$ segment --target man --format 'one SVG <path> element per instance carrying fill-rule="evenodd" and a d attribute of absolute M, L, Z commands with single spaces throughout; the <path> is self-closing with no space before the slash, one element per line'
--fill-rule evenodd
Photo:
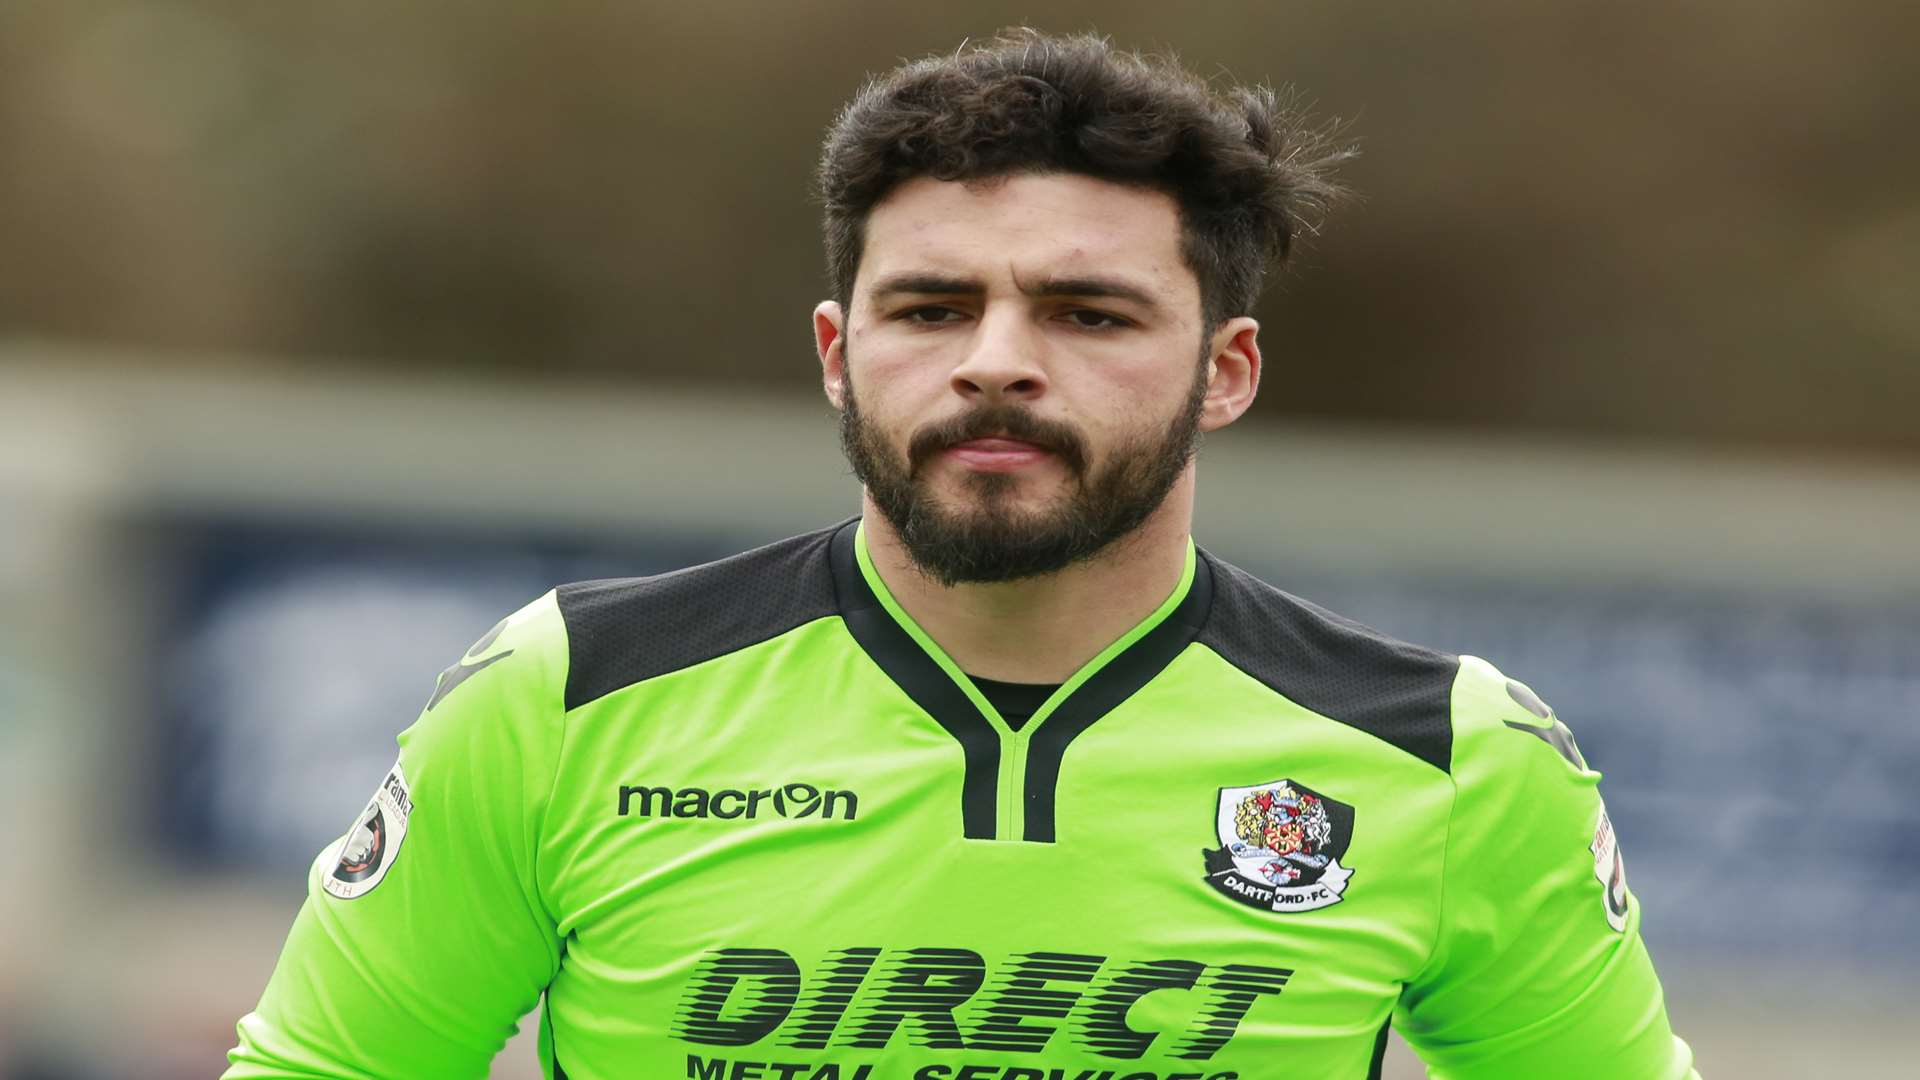
<path fill-rule="evenodd" d="M 1406 646 L 1293 598 L 1196 549 L 1189 536 L 1197 439 L 1246 411 L 1262 370 L 1252 306 L 1263 272 L 1331 192 L 1327 151 L 1261 91 L 1214 92 L 1181 69 L 1110 51 L 1100 40 L 1021 33 L 899 69 L 865 88 L 829 132 L 821 174 L 833 299 L 812 315 L 824 382 L 865 494 L 860 519 L 677 575 L 563 586 L 497 625 L 445 673 L 371 804 L 313 867 L 311 892 L 259 1008 L 241 1021 L 231 1076 L 480 1076 L 518 1019 L 544 997 L 540 1058 L 552 1077 L 828 1080 L 1210 1080 L 1377 1076 L 1390 1020 L 1443 1077 L 1687 1077 L 1691 1054 L 1671 1033 L 1592 771 L 1545 703 L 1483 661 Z"/>

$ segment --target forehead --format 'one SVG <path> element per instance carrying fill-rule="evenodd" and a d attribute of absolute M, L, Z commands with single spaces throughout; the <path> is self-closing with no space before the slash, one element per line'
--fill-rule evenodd
<path fill-rule="evenodd" d="M 978 279 L 989 285 L 1013 279 L 1118 273 L 1179 309 L 1198 298 L 1198 282 L 1183 259 L 1178 204 L 1164 192 L 1073 174 L 1018 174 L 988 181 L 944 181 L 921 177 L 902 183 L 873 208 L 868 217 L 859 276 L 863 283 L 902 272 L 929 271 Z"/>

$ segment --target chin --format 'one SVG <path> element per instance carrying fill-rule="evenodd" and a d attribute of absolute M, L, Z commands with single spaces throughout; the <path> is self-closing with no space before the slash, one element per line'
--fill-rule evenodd
<path fill-rule="evenodd" d="M 942 509 L 952 514 L 998 519 L 1013 517 L 1054 517 L 1064 510 L 1071 498 L 1063 483 L 1018 478 L 1003 474 L 978 474 L 966 479 L 957 492 L 950 489 L 939 496 Z"/>

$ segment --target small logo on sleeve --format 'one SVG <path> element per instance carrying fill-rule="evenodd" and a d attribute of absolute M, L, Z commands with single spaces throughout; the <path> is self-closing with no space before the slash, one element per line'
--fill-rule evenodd
<path fill-rule="evenodd" d="M 515 650 L 509 649 L 480 660 L 479 655 L 494 643 L 506 628 L 510 620 L 502 619 L 468 649 L 460 661 L 444 670 L 439 676 L 434 690 L 424 710 L 431 712 L 457 687 L 485 668 L 512 655 Z"/>
<path fill-rule="evenodd" d="M 1253 786 L 1220 789 L 1216 815 L 1216 831 L 1222 847 L 1204 850 L 1207 883 L 1227 897 L 1263 910 L 1293 912 L 1324 908 L 1340 901 L 1353 871 L 1339 864 L 1351 840 L 1354 809 L 1286 778 Z"/>
<path fill-rule="evenodd" d="M 400 765 L 396 763 L 354 825 L 337 844 L 333 864 L 321 880 L 322 889 L 338 899 L 349 900 L 367 894 L 382 880 L 397 858 L 406 834 L 413 803 Z"/>

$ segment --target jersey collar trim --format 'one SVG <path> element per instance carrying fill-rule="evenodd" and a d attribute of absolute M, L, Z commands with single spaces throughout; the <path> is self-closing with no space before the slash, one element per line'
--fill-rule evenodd
<path fill-rule="evenodd" d="M 972 839 L 1018 838 L 1033 842 L 1053 842 L 1055 835 L 1055 797 L 1064 751 L 1072 741 L 1158 675 L 1198 635 L 1212 605 L 1212 572 L 1189 540 L 1183 577 L 1161 606 L 1087 663 L 1051 696 L 1018 733 L 1010 729 L 978 688 L 899 606 L 872 565 L 858 521 L 840 527 L 829 546 L 839 605 L 851 635 L 887 676 L 962 746 L 965 764 L 963 787 L 963 835 Z M 1021 793 L 1005 792 L 1008 813 L 1000 814 L 1002 765 L 1009 767 L 1008 783 L 1020 783 Z"/>
<path fill-rule="evenodd" d="M 856 552 L 858 519 L 839 528 L 828 545 L 838 605 L 849 633 L 886 676 L 962 746 L 964 760 L 962 807 L 963 836 L 969 839 L 995 839 L 997 779 L 1002 745 L 997 732 L 961 689 L 889 613 L 859 567 Z"/>

